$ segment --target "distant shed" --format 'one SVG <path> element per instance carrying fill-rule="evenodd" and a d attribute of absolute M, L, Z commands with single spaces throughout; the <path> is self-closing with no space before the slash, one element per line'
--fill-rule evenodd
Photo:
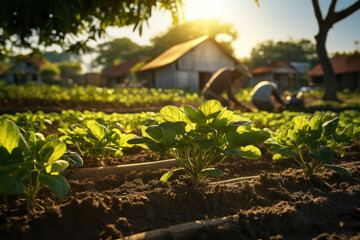
<path fill-rule="evenodd" d="M 281 61 L 271 66 L 264 66 L 256 68 L 251 71 L 253 77 L 250 81 L 250 86 L 254 86 L 258 83 L 265 80 L 272 81 L 278 84 L 280 90 L 298 89 L 302 85 L 305 83 L 302 80 L 302 76 L 306 73 L 306 69 L 309 67 L 307 63 L 297 63 L 299 62 L 290 63 L 283 61 Z"/>
<path fill-rule="evenodd" d="M 344 55 L 336 56 L 330 59 L 330 61 L 337 79 L 338 85 L 339 90 L 348 89 L 353 90 L 360 89 L 360 54 L 355 54 L 351 55 Z M 316 86 L 324 86 L 324 73 L 320 64 L 319 64 L 312 69 L 308 74 L 311 78 L 311 83 Z"/>
<path fill-rule="evenodd" d="M 108 68 L 103 71 L 101 75 L 102 75 L 103 81 L 103 85 L 109 87 L 114 87 L 118 85 L 123 84 L 127 81 L 133 80 L 131 74 L 131 70 L 134 66 L 143 61 L 143 57 L 136 57 L 128 61 Z"/>
<path fill-rule="evenodd" d="M 176 45 L 166 51 L 142 67 L 138 71 L 143 73 L 149 87 L 162 88 L 195 89 L 202 89 L 213 74 L 222 67 L 233 67 L 240 63 L 230 54 L 212 37 L 206 35 L 201 37 Z"/>

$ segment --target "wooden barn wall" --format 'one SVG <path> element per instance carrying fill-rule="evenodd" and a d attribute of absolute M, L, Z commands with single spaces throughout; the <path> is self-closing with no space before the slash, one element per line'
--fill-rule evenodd
<path fill-rule="evenodd" d="M 177 71 L 176 74 L 176 81 L 175 86 L 176 88 L 185 89 L 198 89 L 199 87 L 198 72 L 194 71 Z"/>
<path fill-rule="evenodd" d="M 155 87 L 158 88 L 162 88 L 166 89 L 171 88 L 176 88 L 175 77 L 175 63 L 173 63 L 166 66 L 156 69 L 155 74 Z"/>
<path fill-rule="evenodd" d="M 189 52 L 187 53 L 178 60 L 178 67 L 177 65 L 178 70 L 185 71 L 210 72 L 215 73 L 219 69 L 223 67 L 234 67 L 234 63 L 231 58 L 230 58 L 222 51 L 218 47 L 214 42 L 210 40 L 206 40 L 201 44 L 197 46 Z"/>

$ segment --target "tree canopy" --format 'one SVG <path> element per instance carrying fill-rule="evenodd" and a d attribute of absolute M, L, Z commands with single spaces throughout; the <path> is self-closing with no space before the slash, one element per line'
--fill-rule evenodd
<path fill-rule="evenodd" d="M 120 39 L 115 39 L 106 43 L 98 45 L 94 50 L 98 55 L 95 60 L 96 64 L 101 66 L 104 68 L 118 64 L 129 60 L 135 57 L 140 56 L 145 56 L 148 47 L 139 45 L 127 38 L 118 38 Z"/>
<path fill-rule="evenodd" d="M 276 42 L 272 40 L 268 40 L 258 44 L 257 46 L 252 49 L 251 53 L 251 57 L 252 63 L 254 68 L 262 66 L 271 65 L 275 64 L 279 61 L 285 61 L 289 62 L 294 61 L 305 62 L 309 62 L 312 67 L 316 65 L 318 62 L 316 54 L 316 48 L 314 43 L 309 40 L 305 39 L 294 41 L 295 40 L 281 41 Z"/>
<path fill-rule="evenodd" d="M 138 30 L 141 35 L 143 25 L 151 16 L 154 10 L 157 9 L 168 11 L 172 14 L 173 20 L 178 20 L 180 11 L 182 7 L 182 0 L 157 0 L 147 1 L 129 0 L 125 1 L 107 0 L 98 1 L 94 0 L 82 1 L 58 0 L 0 0 L 0 55 L 7 55 L 10 51 L 12 46 L 16 46 L 36 49 L 39 45 L 48 46 L 55 44 L 76 51 L 87 49 L 87 42 L 92 39 L 94 40 L 103 36 L 107 26 L 114 26 L 120 27 L 127 26 L 134 26 L 134 30 Z"/>

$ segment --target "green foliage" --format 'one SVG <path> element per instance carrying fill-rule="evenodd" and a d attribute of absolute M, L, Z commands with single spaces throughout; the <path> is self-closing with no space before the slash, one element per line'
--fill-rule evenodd
<path fill-rule="evenodd" d="M 99 39 L 103 36 L 108 26 L 115 26 L 119 27 L 128 26 L 134 26 L 134 30 L 138 29 L 139 33 L 142 33 L 143 24 L 150 18 L 154 10 L 157 9 L 170 12 L 174 21 L 178 20 L 180 8 L 182 7 L 182 0 L 166 0 L 144 1 L 133 0 L 127 1 L 113 1 L 109 0 L 97 1 L 69 1 L 65 0 L 59 1 L 49 0 L 29 1 L 14 1 L 2 0 L 0 3 L 0 55 L 7 54 L 9 45 L 33 48 L 40 45 L 48 46 L 55 44 L 68 48 L 72 51 L 87 50 L 87 41 Z M 71 42 L 75 39 L 81 39 L 75 42 Z"/>
<path fill-rule="evenodd" d="M 7 119 L 11 120 L 15 122 L 17 126 L 27 131 L 31 131 L 36 132 L 42 131 L 46 129 L 46 124 L 51 125 L 52 123 L 48 115 L 41 111 L 39 111 L 35 114 L 30 111 L 28 111 L 22 113 L 18 112 L 14 115 L 5 114 L 1 116 L 0 115 L 0 119 Z"/>
<path fill-rule="evenodd" d="M 50 102 L 69 101 L 79 101 L 90 102 L 94 101 L 108 103 L 117 103 L 121 106 L 131 107 L 148 106 L 163 106 L 167 104 L 188 104 L 197 103 L 202 101 L 202 95 L 196 91 L 187 91 L 175 89 L 163 89 L 135 88 L 103 88 L 89 85 L 83 86 L 73 85 L 72 87 L 68 87 L 56 85 L 49 85 L 27 84 L 21 85 L 12 84 L 0 86 L 0 100 L 5 99 L 13 100 L 22 99 L 42 99 Z"/>
<path fill-rule="evenodd" d="M 68 129 L 59 128 L 58 130 L 65 135 L 60 137 L 62 140 L 68 144 L 73 144 L 77 146 L 80 152 L 83 156 L 87 154 L 95 156 L 99 156 L 99 160 L 102 165 L 104 165 L 103 160 L 104 157 L 111 153 L 115 154 L 117 156 L 122 156 L 123 154 L 122 149 L 132 147 L 132 145 L 128 144 L 126 141 L 135 136 L 134 134 L 126 134 L 122 133 L 119 129 L 114 127 L 110 127 L 108 123 L 100 120 L 89 120 L 86 125 L 88 125 L 86 129 L 79 127 L 75 127 Z"/>
<path fill-rule="evenodd" d="M 318 62 L 315 49 L 315 44 L 309 40 L 303 39 L 297 41 L 291 40 L 285 41 L 281 41 L 275 42 L 272 40 L 268 40 L 258 44 L 257 46 L 252 49 L 251 54 L 251 58 L 254 68 L 262 66 L 271 65 L 275 65 L 277 62 L 282 61 L 291 62 L 289 61 L 309 62 L 311 66 L 310 68 L 314 67 Z"/>
<path fill-rule="evenodd" d="M 113 66 L 120 63 L 128 61 L 133 58 L 140 56 L 142 56 L 147 53 L 145 52 L 149 47 L 141 46 L 127 38 L 120 38 L 98 45 L 94 51 L 98 53 L 98 55 L 95 61 L 98 65 L 103 66 L 104 68 Z"/>
<path fill-rule="evenodd" d="M 298 163 L 302 166 L 304 171 L 307 175 L 311 175 L 318 171 L 322 167 L 328 168 L 346 175 L 351 175 L 350 172 L 343 168 L 331 164 L 333 160 L 333 149 L 338 148 L 344 153 L 344 146 L 349 145 L 352 139 L 359 134 L 359 129 L 351 125 L 346 126 L 342 131 L 338 129 L 339 118 L 334 118 L 329 120 L 330 116 L 325 116 L 315 115 L 310 119 L 303 116 L 297 116 L 293 118 L 291 125 L 274 133 L 272 137 L 272 141 L 267 142 L 271 145 L 270 150 L 277 153 L 273 156 L 273 160 L 277 160 L 285 158 L 294 157 Z"/>
<path fill-rule="evenodd" d="M 77 63 L 64 61 L 65 62 L 58 63 L 57 66 L 58 67 L 60 71 L 61 77 L 70 78 L 72 78 L 76 76 L 81 73 L 82 69 L 82 67 L 81 63 Z"/>
<path fill-rule="evenodd" d="M 57 135 L 50 135 L 45 138 L 41 133 L 20 131 L 14 122 L 10 120 L 0 119 L 0 191 L 6 194 L 24 194 L 27 201 L 27 209 L 30 210 L 35 206 L 35 198 L 38 191 L 43 185 L 52 190 L 58 198 L 63 199 L 65 198 L 69 189 L 69 185 L 64 177 L 58 174 L 70 165 L 75 166 L 82 166 L 82 159 L 76 153 L 70 152 L 66 152 L 66 146 L 64 142 L 59 139 Z"/>
<path fill-rule="evenodd" d="M 170 178 L 174 171 L 183 170 L 190 177 L 195 185 L 205 176 L 221 176 L 222 172 L 214 167 L 224 160 L 228 156 L 238 154 L 244 157 L 255 159 L 261 157 L 261 152 L 255 145 L 263 142 L 271 135 L 267 132 L 254 130 L 250 128 L 251 122 L 241 120 L 241 117 L 222 107 L 218 100 L 209 100 L 200 105 L 198 109 L 188 106 L 181 108 L 170 106 L 163 107 L 160 112 L 164 120 L 160 124 L 143 128 L 142 137 L 136 137 L 128 141 L 128 143 L 137 144 L 143 147 L 157 152 L 161 155 L 169 154 L 177 159 L 180 165 L 180 168 L 169 172 L 162 176 L 161 180 L 165 182 Z M 222 155 L 221 161 L 217 158 Z"/>
<path fill-rule="evenodd" d="M 42 66 L 41 65 L 40 73 L 43 81 L 47 83 L 52 83 L 55 81 L 59 80 L 60 74 L 60 70 L 55 64 L 49 63 L 47 63 Z"/>

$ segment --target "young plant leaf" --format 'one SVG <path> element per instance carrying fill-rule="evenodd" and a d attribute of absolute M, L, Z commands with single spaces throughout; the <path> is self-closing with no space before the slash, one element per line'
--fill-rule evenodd
<path fill-rule="evenodd" d="M 19 143 L 20 136 L 20 132 L 18 128 L 14 122 L 10 120 L 5 119 L 1 119 L 3 120 L 0 120 L 0 146 L 2 146 L 6 148 L 9 153 L 12 153 L 13 149 L 17 147 L 18 147 Z"/>
<path fill-rule="evenodd" d="M 332 162 L 333 158 L 333 151 L 330 147 L 322 145 L 321 145 L 319 149 L 319 153 L 309 153 L 309 156 L 316 159 L 320 161 L 328 164 Z"/>
<path fill-rule="evenodd" d="M 176 134 L 174 130 L 170 129 L 167 129 L 163 131 L 163 142 L 165 145 L 170 146 L 176 141 Z"/>
<path fill-rule="evenodd" d="M 181 135 L 185 133 L 186 122 L 165 122 L 158 125 L 159 127 L 165 130 L 170 130 L 174 131 L 177 135 Z"/>
<path fill-rule="evenodd" d="M 272 159 L 275 161 L 292 157 L 296 157 L 299 155 L 294 151 L 290 149 L 286 148 L 285 148 L 274 146 L 269 149 L 270 151 L 274 151 L 277 153 L 275 154 L 274 154 Z"/>
<path fill-rule="evenodd" d="M 43 157 L 43 161 L 50 164 L 51 163 L 57 160 L 61 157 L 62 157 L 66 150 L 66 144 L 60 140 L 58 139 L 57 139 L 46 143 L 42 148 L 41 147 L 40 153 Z"/>
<path fill-rule="evenodd" d="M 223 152 L 223 154 L 227 156 L 231 156 L 236 155 L 240 153 L 240 150 L 235 148 L 230 148 L 232 149 L 228 149 Z"/>
<path fill-rule="evenodd" d="M 325 136 L 329 136 L 334 134 L 338 125 L 339 119 L 337 116 L 336 118 L 335 118 L 324 123 L 322 126 L 324 129 L 325 130 L 324 133 Z"/>
<path fill-rule="evenodd" d="M 65 198 L 70 188 L 67 182 L 66 178 L 60 175 L 56 175 L 40 174 L 39 178 L 40 184 L 47 187 L 53 191 L 58 198 L 63 199 Z"/>
<path fill-rule="evenodd" d="M 324 168 L 325 167 L 329 169 L 333 170 L 342 174 L 346 176 L 352 176 L 351 172 L 346 169 L 336 165 L 324 164 Z"/>
<path fill-rule="evenodd" d="M 25 186 L 22 181 L 14 177 L 6 175 L 0 175 L 0 192 L 2 192 L 6 194 L 19 194 L 24 192 L 25 188 Z"/>
<path fill-rule="evenodd" d="M 160 113 L 166 121 L 175 122 L 188 122 L 189 120 L 187 116 L 182 110 L 177 107 L 173 106 L 164 106 L 160 111 Z"/>
<path fill-rule="evenodd" d="M 246 158 L 253 159 L 257 159 L 261 157 L 261 153 L 260 149 L 254 146 L 250 145 L 244 147 L 240 147 L 240 151 L 239 155 Z"/>
<path fill-rule="evenodd" d="M 239 120 L 241 121 L 237 121 L 229 123 L 228 126 L 242 126 L 252 124 L 252 122 L 250 121 L 245 121 Z"/>
<path fill-rule="evenodd" d="M 49 172 L 47 168 L 46 171 L 47 169 L 47 173 L 55 172 L 59 172 L 64 170 L 65 169 L 69 166 L 69 163 L 67 161 L 63 160 L 58 160 L 56 161 L 50 165 L 49 165 L 50 167 Z"/>
<path fill-rule="evenodd" d="M 251 131 L 249 132 L 238 133 L 236 132 L 227 132 L 226 135 L 228 141 L 231 146 L 238 146 L 255 145 L 263 142 L 270 137 L 269 133 L 265 131 Z"/>
<path fill-rule="evenodd" d="M 208 149 L 212 147 L 216 146 L 216 142 L 212 139 L 200 139 L 202 140 L 194 141 L 194 143 L 198 144 L 201 148 L 206 149 Z"/>
<path fill-rule="evenodd" d="M 61 158 L 62 159 L 68 162 L 70 166 L 79 167 L 83 166 L 83 161 L 79 154 L 75 152 L 65 152 Z"/>
<path fill-rule="evenodd" d="M 200 110 L 206 118 L 206 119 L 210 119 L 215 117 L 220 113 L 223 108 L 220 102 L 216 100 L 209 100 L 202 103 L 199 108 L 199 112 Z"/>
<path fill-rule="evenodd" d="M 183 170 L 183 168 L 179 168 L 175 169 L 164 174 L 162 176 L 160 179 L 160 181 L 164 182 L 166 183 L 171 176 L 172 176 L 174 172 L 181 170 Z"/>
<path fill-rule="evenodd" d="M 126 142 L 129 144 L 145 144 L 154 142 L 153 140 L 147 137 L 134 137 L 130 139 Z"/>
<path fill-rule="evenodd" d="M 304 116 L 297 116 L 293 118 L 294 128 L 297 129 L 304 129 L 302 128 L 308 124 L 308 119 Z"/>
<path fill-rule="evenodd" d="M 201 174 L 210 176 L 215 177 L 219 177 L 223 175 L 223 173 L 220 169 L 214 168 L 207 168 L 203 170 L 202 169 Z"/>
<path fill-rule="evenodd" d="M 150 126 L 145 130 L 148 135 L 155 140 L 158 141 L 163 137 L 162 128 L 156 125 L 152 125 L 154 126 Z"/>
<path fill-rule="evenodd" d="M 202 119 L 202 114 L 199 113 L 195 108 L 191 106 L 186 105 L 182 108 L 184 108 L 184 111 L 189 118 L 192 122 L 196 123 L 202 120 L 203 118 Z"/>
<path fill-rule="evenodd" d="M 102 125 L 96 121 L 94 120 L 89 120 L 86 125 L 93 135 L 99 140 L 104 138 L 107 131 L 106 127 Z"/>

